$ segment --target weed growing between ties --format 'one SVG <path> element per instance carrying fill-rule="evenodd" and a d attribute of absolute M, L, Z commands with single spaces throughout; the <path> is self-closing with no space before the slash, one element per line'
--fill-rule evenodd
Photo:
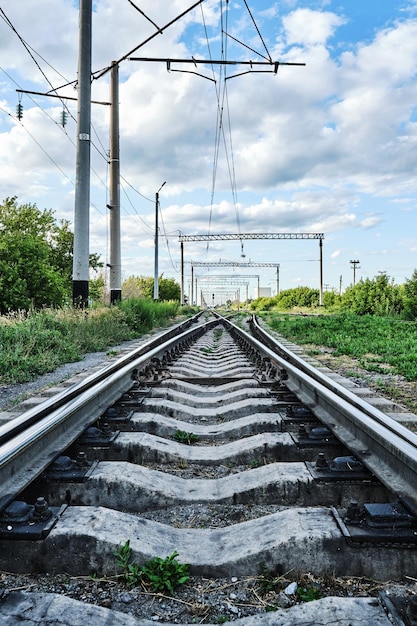
<path fill-rule="evenodd" d="M 277 570 L 270 572 L 266 570 L 265 575 L 273 584 L 271 590 L 264 593 L 261 588 L 264 576 L 260 575 L 216 579 L 192 576 L 186 583 L 177 587 L 174 594 L 153 591 L 149 582 L 141 575 L 137 577 L 138 583 L 127 585 L 123 573 L 103 578 L 97 574 L 86 577 L 62 575 L 40 575 L 0 573 L 0 586 L 3 591 L 36 588 L 37 592 L 54 593 L 73 598 L 85 603 L 98 605 L 125 613 L 138 619 L 180 624 L 200 623 L 209 624 L 232 623 L 244 617 L 259 615 L 279 609 L 286 609 L 310 599 L 312 595 L 351 597 L 377 597 L 382 589 L 390 590 L 391 584 L 363 578 L 334 578 L 330 575 L 324 577 L 318 577 L 308 573 L 298 574 L 290 572 L 280 574 Z M 411 579 L 407 585 L 409 597 L 415 595 L 415 584 Z M 297 592 L 287 595 L 285 591 L 289 585 L 293 586 L 297 583 Z M 122 555 L 124 564 L 129 564 L 127 548 Z"/>
<path fill-rule="evenodd" d="M 189 565 L 181 563 L 176 559 L 178 552 L 174 551 L 164 559 L 156 557 L 146 561 L 145 565 L 141 566 L 131 560 L 132 550 L 128 539 L 125 544 L 119 546 L 117 550 L 113 553 L 116 558 L 116 565 L 122 569 L 124 578 L 129 586 L 135 586 L 141 581 L 148 582 L 154 592 L 167 592 L 173 595 L 177 586 L 183 584 L 189 580 Z"/>
<path fill-rule="evenodd" d="M 199 440 L 199 436 L 191 432 L 181 431 L 183 430 L 177 430 L 174 435 L 174 439 L 179 442 L 187 445 L 191 445 L 195 443 Z"/>

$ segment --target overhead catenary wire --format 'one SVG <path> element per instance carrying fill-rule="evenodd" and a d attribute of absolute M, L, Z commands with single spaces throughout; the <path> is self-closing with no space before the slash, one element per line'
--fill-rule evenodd
<path fill-rule="evenodd" d="M 231 119 L 227 87 L 228 43 L 227 34 L 229 29 L 228 24 L 229 13 L 228 6 L 228 0 L 226 0 L 226 7 L 223 11 L 223 1 L 221 0 L 220 5 L 221 35 L 221 55 L 219 88 L 216 87 L 217 109 L 217 118 L 214 149 L 212 183 L 208 231 L 210 233 L 212 221 L 220 148 L 221 140 L 223 140 L 233 202 L 235 211 L 238 233 L 241 232 L 239 209 L 237 197 L 237 188 L 233 146 L 231 124 Z M 205 20 L 203 20 L 209 53 L 210 56 L 211 54 Z M 226 137 L 225 126 L 225 115 L 228 132 L 228 138 Z M 206 256 L 209 249 L 209 242 L 206 243 Z M 241 242 L 241 251 L 243 255 L 243 242 Z M 204 14 L 202 6 L 200 11 Z"/>
<path fill-rule="evenodd" d="M 226 159 L 232 191 L 233 201 L 235 206 L 236 220 L 239 234 L 241 230 L 237 192 L 236 176 L 231 126 L 231 114 L 229 106 L 228 92 L 226 84 L 227 74 L 226 65 L 219 70 L 223 81 L 218 91 L 216 85 L 217 103 L 217 118 L 215 148 L 215 153 L 213 161 L 213 177 L 212 200 L 211 212 L 209 224 L 210 229 L 217 175 L 221 143 L 223 142 L 226 153 Z M 228 10 L 223 14 L 223 1 L 221 1 L 222 11 L 222 58 L 227 64 L 227 39 L 236 39 L 230 35 L 228 25 Z M 199 5 L 204 16 L 202 8 L 202 0 L 196 3 L 191 7 L 166 26 L 158 30 L 158 26 L 136 6 L 134 2 L 128 0 L 129 3 L 154 25 L 157 30 L 153 37 L 157 34 L 161 34 L 166 27 Z M 97 132 L 93 127 L 93 131 L 96 135 L 100 148 L 93 143 L 93 146 L 101 156 L 107 160 L 104 147 Z M 264 59 L 270 60 L 271 58 L 258 29 L 257 29 L 268 55 L 268 57 L 261 55 Z M 55 96 L 58 88 L 54 88 L 48 80 L 48 83 L 51 87 L 51 91 Z M 137 213 L 137 217 L 142 221 L 146 228 L 150 228 L 142 218 Z M 245 0 L 245 5 L 249 12 L 253 21 L 253 17 Z M 135 50 L 142 46 L 146 42 L 142 42 Z M 99 77 L 96 72 L 92 79 Z M 226 0 L 227 9 L 229 4 L 229 0 Z M 124 60 L 129 55 L 127 55 L 120 60 Z M 209 48 L 209 41 L 207 36 L 207 43 Z M 213 76 L 214 74 L 214 67 L 212 66 Z M 62 100 L 65 100 L 65 96 L 62 96 Z M 133 187 L 125 179 L 126 183 Z M 76 83 L 72 83 L 68 82 L 68 85 Z M 63 129 L 67 136 L 67 132 Z"/>
<path fill-rule="evenodd" d="M 51 89 L 44 94 L 40 93 L 37 95 L 48 95 L 54 97 L 59 98 L 65 107 L 66 97 L 59 94 L 58 90 L 65 86 L 75 86 L 78 81 L 70 81 L 57 70 L 32 48 L 23 38 L 4 13 L 0 8 L 2 15 L 0 15 L 17 36 L 22 44 L 30 55 L 39 70 Z M 37 53 L 40 58 L 67 82 L 60 87 L 54 87 L 40 65 L 33 55 Z M 100 149 L 92 140 L 92 145 L 100 156 L 108 163 L 108 155 L 98 133 L 92 124 L 92 130 L 96 137 L 96 139 L 100 145 Z M 39 141 L 36 140 L 34 136 L 30 134 L 27 128 L 22 123 L 22 126 L 25 130 L 54 164 L 68 179 L 73 186 L 75 184 L 72 180 L 48 154 L 46 149 L 43 148 Z M 147 229 L 152 229 L 139 214 L 124 189 L 123 190 L 137 217 Z M 30 97 L 31 101 L 46 115 L 56 124 L 58 124 L 37 101 Z M 159 32 L 162 32 L 156 24 L 132 2 L 129 3 L 155 26 Z M 138 194 L 147 200 L 152 201 L 142 194 L 136 189 L 124 178 L 124 182 L 130 186 Z M 92 170 L 107 190 L 107 185 L 92 168 Z M 74 121 L 75 119 L 71 112 L 67 107 L 68 114 Z M 183 13 L 182 15 L 186 13 L 199 4 L 202 0 Z M 20 99 L 22 94 L 26 91 L 22 89 L 18 89 Z M 64 127 L 64 132 L 70 140 L 74 147 L 75 147 Z M 18 86 L 17 81 L 12 81 Z M 178 16 L 174 21 L 179 20 Z M 10 118 L 15 118 L 11 114 Z M 165 238 L 169 247 L 166 236 Z M 8 77 L 12 80 L 12 77 Z"/>

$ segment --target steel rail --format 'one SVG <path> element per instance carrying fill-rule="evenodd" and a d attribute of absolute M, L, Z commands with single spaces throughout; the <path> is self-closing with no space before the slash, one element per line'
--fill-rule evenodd
<path fill-rule="evenodd" d="M 384 413 L 327 376 L 287 349 L 262 328 L 254 317 L 251 321 L 251 326 L 261 341 L 252 337 L 250 342 L 255 349 L 263 351 L 265 355 L 287 372 L 288 378 L 284 383 L 352 452 L 361 461 L 379 478 L 384 485 L 400 499 L 405 501 L 417 513 L 417 435 Z M 235 332 L 240 333 L 240 329 L 236 328 Z"/>
<path fill-rule="evenodd" d="M 375 407 L 374 407 L 342 385 L 334 381 L 289 350 L 280 342 L 275 339 L 263 328 L 259 324 L 255 316 L 251 323 L 256 331 L 262 338 L 262 342 L 273 346 L 286 361 L 295 364 L 297 368 L 306 373 L 310 377 L 330 389 L 337 395 L 345 400 L 380 424 L 412 445 L 417 445 L 417 435 Z"/>
<path fill-rule="evenodd" d="M 92 384 L 76 386 L 70 389 L 66 403 L 61 399 L 57 406 L 47 400 L 48 410 L 40 410 L 36 422 L 30 410 L 31 419 L 0 446 L 0 482 L 2 489 L 0 496 L 0 509 L 4 508 L 18 493 L 32 481 L 67 447 L 91 424 L 102 415 L 103 411 L 133 385 L 132 373 L 166 352 L 191 338 L 194 333 L 201 333 L 221 322 L 231 334 L 268 359 L 279 370 L 283 370 L 288 374 L 284 384 L 300 398 L 316 415 L 396 496 L 407 501 L 417 512 L 417 436 L 374 407 L 323 374 L 289 351 L 264 330 L 253 320 L 252 326 L 261 339 L 257 339 L 237 326 L 227 318 L 213 312 L 215 319 L 185 330 L 182 324 L 167 332 L 88 378 L 95 380 Z M 18 419 L 21 425 L 25 423 L 24 414 Z"/>
<path fill-rule="evenodd" d="M 140 356 L 146 354 L 153 348 L 161 345 L 170 338 L 178 335 L 193 324 L 197 322 L 201 312 L 195 316 L 174 326 L 143 344 L 139 347 L 87 377 L 82 381 L 47 399 L 39 405 L 25 411 L 22 415 L 15 418 L 9 422 L 0 426 L 0 445 L 38 421 L 73 398 L 75 398 L 91 387 L 104 380 L 110 375 L 124 365 L 136 359 Z"/>
<path fill-rule="evenodd" d="M 154 359 L 177 346 L 191 337 L 218 323 L 217 319 L 192 327 L 189 320 L 173 328 L 90 376 L 84 381 L 60 393 L 57 400 L 49 399 L 34 409 L 29 410 L 2 427 L 2 441 L 0 445 L 0 511 L 4 508 L 50 464 L 66 448 L 74 442 L 84 430 L 99 418 L 108 406 L 112 404 L 125 392 L 133 386 L 132 372 L 144 367 Z"/>

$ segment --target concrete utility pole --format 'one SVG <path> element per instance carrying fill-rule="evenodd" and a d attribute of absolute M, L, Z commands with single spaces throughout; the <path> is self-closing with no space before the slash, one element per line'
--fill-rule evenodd
<path fill-rule="evenodd" d="M 108 207 L 110 211 L 110 290 L 110 303 L 113 304 L 117 301 L 121 300 L 121 244 L 120 219 L 120 156 L 119 123 L 119 75 L 117 62 L 113 62 L 111 72 L 111 113 L 110 136 L 110 203 Z"/>
<path fill-rule="evenodd" d="M 159 193 L 164 185 L 167 183 L 164 181 L 158 190 L 155 195 L 155 234 L 154 243 L 155 247 L 154 260 L 154 288 L 153 297 L 156 302 L 159 297 L 159 288 L 158 265 L 158 223 L 159 201 Z"/>
<path fill-rule="evenodd" d="M 76 149 L 76 172 L 74 222 L 73 278 L 73 302 L 75 306 L 87 307 L 89 291 L 89 215 L 90 193 L 90 161 L 91 143 L 90 139 L 91 117 L 91 69 L 92 25 L 92 0 L 80 0 L 79 23 L 78 107 Z"/>
<path fill-rule="evenodd" d="M 180 303 L 183 307 L 184 303 L 184 249 L 183 242 L 181 242 L 180 245 L 180 265 L 181 271 L 180 292 Z"/>
<path fill-rule="evenodd" d="M 350 262 L 353 268 L 353 286 L 355 286 L 356 282 L 356 273 L 357 265 L 359 270 L 360 266 L 359 265 L 360 261 L 358 260 L 350 260 Z"/>
<path fill-rule="evenodd" d="M 320 238 L 319 243 L 319 255 L 320 259 L 319 261 L 320 273 L 319 294 L 319 306 L 323 306 L 323 247 L 322 238 Z"/>

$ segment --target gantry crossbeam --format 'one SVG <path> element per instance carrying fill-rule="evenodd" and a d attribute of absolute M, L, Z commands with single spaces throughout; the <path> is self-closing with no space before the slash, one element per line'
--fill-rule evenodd
<path fill-rule="evenodd" d="M 262 239 L 324 239 L 324 233 L 256 233 L 234 234 L 226 234 L 195 235 L 187 235 L 179 234 L 179 242 L 192 241 L 208 241 L 212 240 L 216 241 L 223 240 L 239 240 Z"/>

